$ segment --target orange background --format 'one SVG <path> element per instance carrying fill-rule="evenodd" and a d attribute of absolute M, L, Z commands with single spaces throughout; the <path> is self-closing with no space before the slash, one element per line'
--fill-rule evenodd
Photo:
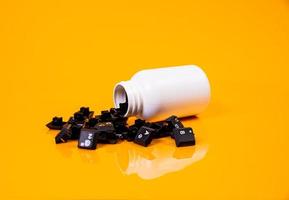
<path fill-rule="evenodd" d="M 0 82 L 1 92 L 0 199 L 187 199 L 289 199 L 289 103 L 289 0 L 252 0 L 188 1 L 184 0 L 172 1 L 52 1 L 2 1 L 0 3 L 0 65 L 1 69 Z M 174 142 L 169 138 L 154 141 L 147 149 L 125 141 L 116 145 L 99 145 L 96 151 L 79 150 L 76 142 L 55 145 L 54 138 L 57 132 L 48 130 L 45 125 L 55 114 L 67 118 L 81 106 L 85 105 L 98 112 L 112 106 L 112 90 L 115 83 L 128 79 L 136 72 L 142 69 L 183 64 L 197 64 L 207 72 L 212 86 L 212 101 L 208 109 L 196 119 L 184 120 L 185 126 L 193 126 L 198 144 L 194 147 L 176 148 Z"/>

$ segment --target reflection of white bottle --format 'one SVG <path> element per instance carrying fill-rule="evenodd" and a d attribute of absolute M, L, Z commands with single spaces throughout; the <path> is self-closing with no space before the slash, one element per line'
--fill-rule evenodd
<path fill-rule="evenodd" d="M 139 152 L 132 148 L 128 152 L 128 158 L 127 163 L 121 164 L 122 160 L 124 159 L 124 155 L 120 154 L 118 158 L 118 162 L 123 173 L 127 175 L 137 174 L 140 178 L 147 179 L 152 179 L 157 178 L 164 175 L 181 170 L 195 163 L 204 158 L 208 150 L 208 145 L 197 145 L 192 153 L 190 151 L 191 155 L 187 157 L 178 159 L 174 157 L 174 154 L 177 149 L 174 147 L 168 148 L 166 145 L 166 148 L 159 148 L 161 149 L 156 148 L 150 149 L 153 158 L 149 159 L 145 157 Z M 182 154 L 187 153 L 185 149 L 180 149 Z"/>
<path fill-rule="evenodd" d="M 202 112 L 208 105 L 210 98 L 210 87 L 208 79 L 203 70 L 197 66 L 193 65 L 186 65 L 188 66 L 183 66 L 163 68 L 144 70 L 137 73 L 129 80 L 120 82 L 114 87 L 114 102 L 116 107 L 119 107 L 119 103 L 127 103 L 128 105 L 127 111 L 125 116 L 136 116 L 145 119 L 163 119 L 171 115 L 176 115 L 179 117 L 191 116 Z"/>

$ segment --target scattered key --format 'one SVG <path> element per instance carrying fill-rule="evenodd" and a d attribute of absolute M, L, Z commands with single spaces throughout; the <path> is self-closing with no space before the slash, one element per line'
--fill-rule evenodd
<path fill-rule="evenodd" d="M 170 117 L 165 120 L 168 124 L 168 129 L 173 130 L 171 129 L 178 128 L 182 128 L 184 127 L 180 120 L 175 116 L 174 115 Z"/>
<path fill-rule="evenodd" d="M 103 110 L 105 111 L 101 111 L 101 116 L 100 117 L 101 121 L 106 122 L 111 121 L 112 117 L 110 112 L 107 110 Z"/>
<path fill-rule="evenodd" d="M 56 135 L 55 140 L 56 144 L 63 143 L 67 142 L 71 137 L 72 132 L 71 131 L 71 126 L 72 125 L 68 124 L 62 128 L 60 132 Z"/>
<path fill-rule="evenodd" d="M 96 149 L 97 143 L 97 130 L 93 129 L 82 129 L 80 133 L 80 136 L 78 142 L 78 146 L 79 148 L 88 149 Z"/>
<path fill-rule="evenodd" d="M 196 145 L 195 144 L 195 139 L 194 134 L 192 128 L 181 128 L 177 129 L 177 128 L 173 130 L 174 137 L 176 144 L 177 147 L 188 146 Z"/>
<path fill-rule="evenodd" d="M 91 128 L 95 126 L 96 124 L 100 122 L 100 120 L 99 116 L 95 116 L 95 117 L 89 119 L 87 123 L 86 124 L 87 128 Z"/>
<path fill-rule="evenodd" d="M 146 123 L 146 121 L 145 120 L 137 119 L 136 118 L 134 125 L 138 128 L 139 128 L 145 125 Z"/>
<path fill-rule="evenodd" d="M 97 131 L 96 135 L 97 141 L 98 143 L 107 144 L 113 144 L 117 143 L 118 137 L 117 135 L 112 132 L 108 132 L 96 130 Z"/>
<path fill-rule="evenodd" d="M 113 115 L 118 115 L 119 111 L 117 108 L 111 108 L 109 112 Z"/>
<path fill-rule="evenodd" d="M 134 142 L 140 145 L 147 147 L 151 142 L 153 138 L 153 135 L 155 131 L 154 129 L 144 126 L 142 126 L 137 133 L 135 137 Z"/>
<path fill-rule="evenodd" d="M 136 135 L 139 130 L 135 125 L 133 125 L 128 128 L 128 132 L 126 133 L 124 137 L 125 137 L 126 140 L 130 142 L 133 141 Z"/>
<path fill-rule="evenodd" d="M 124 103 L 120 103 L 119 106 L 119 111 L 120 115 L 125 115 L 128 109 L 128 105 L 127 101 Z"/>
<path fill-rule="evenodd" d="M 57 130 L 61 130 L 63 126 L 66 122 L 63 122 L 63 118 L 61 117 L 53 117 L 52 121 L 47 124 L 46 126 L 50 129 Z"/>
<path fill-rule="evenodd" d="M 115 130 L 113 124 L 110 122 L 101 122 L 97 123 L 94 127 L 96 129 L 100 131 L 107 132 L 114 132 Z"/>
<path fill-rule="evenodd" d="M 165 137 L 170 136 L 170 132 L 168 131 L 167 130 L 167 123 L 165 122 L 154 122 L 156 123 L 151 123 L 149 127 L 155 130 L 154 138 L 161 138 Z"/>
<path fill-rule="evenodd" d="M 85 117 L 83 113 L 79 111 L 80 112 L 75 112 L 74 115 L 74 120 L 78 121 L 79 122 L 84 121 Z"/>
<path fill-rule="evenodd" d="M 127 111 L 128 107 L 128 103 L 121 103 L 118 108 L 112 108 L 108 110 L 101 111 L 101 114 L 93 117 L 94 112 L 89 109 L 89 107 L 82 107 L 70 117 L 67 122 L 63 122 L 62 117 L 54 117 L 51 122 L 46 125 L 48 128 L 61 131 L 55 137 L 56 144 L 68 142 L 70 140 L 78 140 L 78 147 L 86 149 L 96 149 L 97 143 L 108 144 L 116 144 L 119 140 L 134 141 L 134 143 L 147 147 L 151 142 L 154 139 L 170 136 L 175 139 L 176 145 L 177 147 L 186 146 L 190 146 L 195 144 L 195 139 L 193 131 L 191 128 L 185 128 L 179 119 L 174 115 L 163 121 L 155 122 L 150 122 L 140 119 L 136 119 L 133 125 L 128 126 L 127 122 L 128 118 L 123 116 Z"/>
<path fill-rule="evenodd" d="M 75 124 L 73 124 L 70 129 L 71 129 L 71 135 L 69 139 L 72 140 L 78 140 L 79 138 L 82 127 L 82 126 Z"/>
<path fill-rule="evenodd" d="M 81 107 L 79 113 L 80 111 L 83 115 L 83 116 L 87 118 L 91 118 L 94 112 L 92 111 L 90 111 L 89 107 Z"/>

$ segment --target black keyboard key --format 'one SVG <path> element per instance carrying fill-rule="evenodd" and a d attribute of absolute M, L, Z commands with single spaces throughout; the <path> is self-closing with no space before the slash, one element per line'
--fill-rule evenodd
<path fill-rule="evenodd" d="M 49 129 L 56 130 L 60 130 L 64 127 L 62 126 L 67 122 L 63 122 L 63 118 L 61 117 L 53 117 L 52 121 L 50 122 L 46 125 Z"/>
<path fill-rule="evenodd" d="M 146 147 L 147 146 L 150 144 L 153 138 L 153 137 L 155 130 L 151 128 L 144 126 L 142 126 L 137 133 L 135 137 L 134 142 L 138 144 Z"/>
<path fill-rule="evenodd" d="M 81 129 L 80 136 L 78 142 L 78 147 L 81 148 L 85 149 L 89 149 L 93 150 L 96 149 L 97 143 L 97 130 L 93 129 Z"/>
<path fill-rule="evenodd" d="M 181 122 L 177 117 L 173 115 L 173 116 L 170 117 L 165 120 L 168 124 L 168 128 L 170 132 L 171 131 L 175 128 L 184 128 L 183 124 Z"/>
<path fill-rule="evenodd" d="M 83 114 L 86 118 L 91 118 L 92 117 L 94 112 L 92 111 L 90 111 L 89 107 L 81 107 L 80 110 L 81 114 L 82 112 Z"/>
<path fill-rule="evenodd" d="M 106 122 L 112 121 L 112 117 L 111 113 L 107 110 L 103 110 L 105 111 L 101 111 L 101 116 L 100 117 L 101 121 Z"/>
<path fill-rule="evenodd" d="M 179 129 L 174 129 L 173 132 L 174 137 L 175 141 L 177 147 L 188 146 L 196 145 L 195 144 L 195 137 L 192 128 L 181 128 Z"/>

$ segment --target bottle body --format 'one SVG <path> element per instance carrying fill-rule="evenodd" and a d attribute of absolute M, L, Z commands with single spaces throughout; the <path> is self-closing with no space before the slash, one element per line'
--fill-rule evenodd
<path fill-rule="evenodd" d="M 203 70 L 197 66 L 193 65 L 188 65 L 184 66 L 170 67 L 145 70 L 136 73 L 130 80 L 119 82 L 114 89 L 114 102 L 116 107 L 118 107 L 120 103 L 127 103 L 127 111 L 125 116 L 136 116 L 143 119 L 152 120 L 162 120 L 172 115 L 176 115 L 179 117 L 189 116 L 198 114 L 206 108 L 210 99 L 210 85 L 207 77 Z"/>

